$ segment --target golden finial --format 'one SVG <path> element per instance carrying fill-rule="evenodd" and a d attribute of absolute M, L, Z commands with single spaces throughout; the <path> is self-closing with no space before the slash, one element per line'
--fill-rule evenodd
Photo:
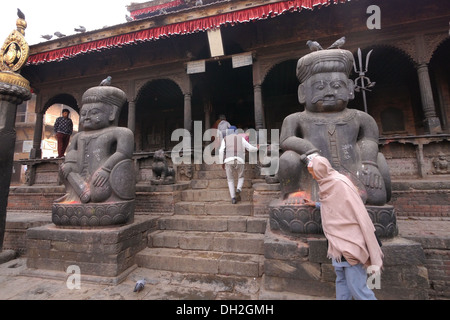
<path fill-rule="evenodd" d="M 18 18 L 16 22 L 17 30 L 13 30 L 7 38 L 0 50 L 0 70 L 2 73 L 0 76 L 2 82 L 8 82 L 22 86 L 29 87 L 28 81 L 20 76 L 18 73 L 26 63 L 29 55 L 29 47 L 24 37 L 27 24 L 24 13 L 19 9 L 17 9 Z"/>

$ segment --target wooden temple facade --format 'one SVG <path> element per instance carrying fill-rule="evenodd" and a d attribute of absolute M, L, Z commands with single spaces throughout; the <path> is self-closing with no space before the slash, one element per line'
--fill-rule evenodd
<path fill-rule="evenodd" d="M 355 53 L 356 71 L 360 71 L 357 51 L 361 50 L 363 68 L 369 68 L 365 74 L 375 85 L 366 93 L 366 106 L 360 91 L 348 107 L 367 111 L 377 121 L 380 131 L 380 146 L 388 161 L 393 179 L 448 179 L 450 172 L 450 149 L 448 139 L 450 135 L 450 44 L 449 31 L 450 3 L 445 0 L 413 1 L 393 0 L 389 1 L 303 0 L 284 1 L 274 0 L 208 0 L 195 4 L 193 0 L 161 0 L 129 5 L 128 10 L 134 21 L 32 45 L 28 62 L 22 73 L 29 80 L 36 96 L 36 124 L 29 162 L 41 159 L 42 118 L 53 104 L 64 104 L 79 112 L 82 93 L 111 75 L 113 84 L 126 92 L 129 103 L 122 111 L 119 125 L 128 127 L 135 132 L 135 155 L 147 155 L 159 149 L 169 150 L 180 141 L 171 141 L 171 133 L 178 128 L 185 128 L 192 133 L 194 123 L 201 122 L 203 131 L 210 128 L 221 113 L 225 114 L 231 123 L 241 128 L 280 129 L 284 117 L 303 108 L 297 100 L 298 81 L 295 75 L 297 59 L 310 52 L 306 40 L 315 40 L 327 47 L 340 37 L 346 36 L 345 48 Z M 354 71 L 350 78 L 355 79 L 361 74 Z M 370 51 L 369 64 L 365 65 Z"/>

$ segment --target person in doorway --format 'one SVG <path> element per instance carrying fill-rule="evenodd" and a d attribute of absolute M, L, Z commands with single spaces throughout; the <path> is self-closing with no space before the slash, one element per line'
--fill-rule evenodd
<path fill-rule="evenodd" d="M 219 117 L 220 122 L 218 124 L 217 128 L 218 130 L 219 140 L 225 137 L 227 133 L 227 131 L 230 127 L 231 126 L 229 122 L 226 120 L 226 116 L 222 114 Z"/>
<path fill-rule="evenodd" d="M 367 285 L 367 274 L 366 270 L 370 265 L 370 270 L 379 273 L 383 265 L 383 253 L 380 247 L 380 243 L 375 233 L 375 228 L 355 185 L 344 175 L 333 169 L 328 159 L 316 154 L 308 156 L 309 161 L 307 167 L 309 172 L 319 185 L 319 202 L 317 203 L 306 199 L 306 204 L 320 207 L 323 231 L 328 241 L 328 256 L 332 261 L 336 274 L 336 300 L 343 300 L 376 300 L 374 293 Z"/>
<path fill-rule="evenodd" d="M 258 150 L 258 148 L 248 143 L 243 137 L 238 135 L 236 131 L 238 129 L 234 126 L 230 126 L 225 137 L 222 139 L 219 151 L 219 158 L 222 164 L 222 168 L 226 171 L 227 180 L 230 194 L 232 200 L 232 204 L 235 204 L 241 200 L 241 193 L 244 182 L 245 155 L 245 151 L 254 152 Z M 234 176 L 236 172 L 238 178 L 236 191 L 235 189 Z"/>
<path fill-rule="evenodd" d="M 70 111 L 67 109 L 62 109 L 62 116 L 57 118 L 54 124 L 54 131 L 56 135 L 58 152 L 58 158 L 63 158 L 66 150 L 69 144 L 70 138 L 72 134 L 73 130 L 73 122 L 69 117 Z"/>

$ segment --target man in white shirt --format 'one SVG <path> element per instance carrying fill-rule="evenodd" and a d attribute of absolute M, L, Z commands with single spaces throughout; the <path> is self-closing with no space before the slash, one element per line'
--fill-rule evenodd
<path fill-rule="evenodd" d="M 222 139 L 219 151 L 219 158 L 226 173 L 229 190 L 232 201 L 232 204 L 236 204 L 240 199 L 240 195 L 244 182 L 245 152 L 246 149 L 250 152 L 254 152 L 258 150 L 258 148 L 251 145 L 241 136 L 237 134 L 235 126 L 230 126 L 225 137 Z M 234 187 L 234 172 L 238 174 L 237 191 Z"/>

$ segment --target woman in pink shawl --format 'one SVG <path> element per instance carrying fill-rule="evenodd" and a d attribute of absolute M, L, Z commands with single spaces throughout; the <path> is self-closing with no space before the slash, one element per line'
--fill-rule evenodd
<path fill-rule="evenodd" d="M 345 300 L 354 298 L 359 300 L 376 299 L 374 293 L 367 287 L 367 274 L 365 268 L 371 266 L 370 270 L 381 270 L 383 263 L 383 254 L 375 234 L 375 229 L 357 189 L 347 177 L 333 169 L 328 159 L 317 155 L 308 162 L 308 170 L 318 183 L 322 225 L 324 233 L 328 241 L 328 257 L 331 258 L 336 272 L 336 299 Z"/>

